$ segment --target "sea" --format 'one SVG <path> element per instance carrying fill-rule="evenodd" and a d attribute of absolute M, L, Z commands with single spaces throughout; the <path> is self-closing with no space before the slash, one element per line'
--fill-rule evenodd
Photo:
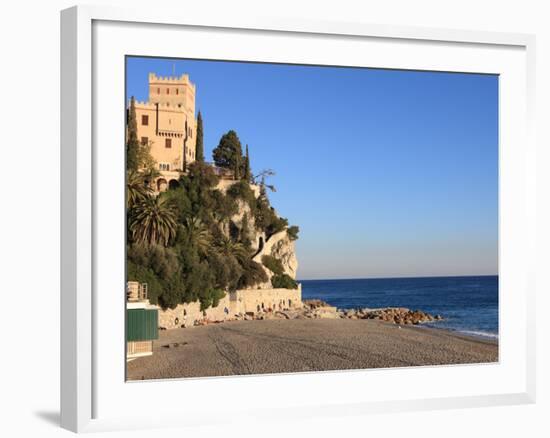
<path fill-rule="evenodd" d="M 498 321 L 498 276 L 462 276 L 458 277 L 385 278 L 363 279 L 302 280 L 302 299 L 320 299 L 340 309 L 396 307 L 404 307 L 414 310 L 418 309 L 434 315 L 440 314 L 444 319 L 438 322 L 422 324 L 469 335 L 487 338 L 498 339 L 499 328 Z"/>

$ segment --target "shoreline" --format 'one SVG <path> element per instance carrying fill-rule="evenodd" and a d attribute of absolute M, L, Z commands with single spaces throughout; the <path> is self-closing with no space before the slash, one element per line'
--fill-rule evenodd
<path fill-rule="evenodd" d="M 420 329 L 440 331 L 454 337 L 460 338 L 477 342 L 486 343 L 492 345 L 498 345 L 499 341 L 498 334 L 497 337 L 478 335 L 442 327 L 437 327 L 430 325 L 423 324 L 415 328 Z"/>
<path fill-rule="evenodd" d="M 127 380 L 204 377 L 342 370 L 490 363 L 498 362 L 498 340 L 481 339 L 437 328 L 420 325 L 401 326 L 376 320 L 330 319 L 321 318 L 317 319 L 283 319 L 239 321 L 231 321 L 192 328 L 163 331 L 153 345 L 154 355 L 147 357 L 139 358 L 127 363 Z"/>
<path fill-rule="evenodd" d="M 339 308 L 331 305 L 322 300 L 315 298 L 311 298 L 303 301 L 305 308 L 309 307 L 312 310 L 320 309 L 318 310 L 328 309 L 329 312 L 333 311 L 340 315 L 340 317 L 348 317 L 359 314 L 362 319 L 376 319 L 400 325 L 421 325 L 427 328 L 432 328 L 446 331 L 452 334 L 469 337 L 469 338 L 494 341 L 498 343 L 500 335 L 489 332 L 485 332 L 473 329 L 458 329 L 450 327 L 438 327 L 437 324 L 446 319 L 439 314 L 433 315 L 421 310 L 416 310 L 412 311 L 408 308 L 400 307 L 362 308 L 361 307 L 349 308 Z"/>

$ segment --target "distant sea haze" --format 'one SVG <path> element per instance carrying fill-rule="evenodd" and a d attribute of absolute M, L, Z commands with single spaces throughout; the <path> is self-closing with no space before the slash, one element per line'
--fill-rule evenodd
<path fill-rule="evenodd" d="M 301 280 L 303 299 L 320 299 L 341 309 L 357 308 L 406 307 L 412 310 L 420 309 L 434 315 L 441 314 L 445 320 L 429 325 L 470 335 L 492 338 L 498 338 L 498 276 L 429 277 L 413 278 L 342 279 L 332 280 Z"/>

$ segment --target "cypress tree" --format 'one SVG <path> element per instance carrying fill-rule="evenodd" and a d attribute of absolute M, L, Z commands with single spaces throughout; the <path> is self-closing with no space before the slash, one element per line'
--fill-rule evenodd
<path fill-rule="evenodd" d="M 137 134 L 137 123 L 135 107 L 135 100 L 132 95 L 128 116 L 127 125 L 126 163 L 127 170 L 132 171 L 137 171 L 139 167 L 140 146 Z"/>
<path fill-rule="evenodd" d="M 201 112 L 199 111 L 197 119 L 197 131 L 196 136 L 197 134 L 196 143 L 196 160 L 204 162 L 204 155 L 203 132 L 203 122 Z"/>
<path fill-rule="evenodd" d="M 234 165 L 234 179 L 237 180 L 241 179 L 241 156 L 237 155 L 235 158 Z"/>
<path fill-rule="evenodd" d="M 251 181 L 251 173 L 250 162 L 248 144 L 246 146 L 246 155 L 244 161 L 244 166 L 243 179 L 249 182 Z"/>

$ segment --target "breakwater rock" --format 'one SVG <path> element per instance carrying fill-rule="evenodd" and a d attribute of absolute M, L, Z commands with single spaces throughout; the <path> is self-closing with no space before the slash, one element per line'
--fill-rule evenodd
<path fill-rule="evenodd" d="M 403 325 L 411 324 L 415 325 L 421 323 L 438 321 L 443 319 L 441 315 L 432 315 L 426 312 L 419 310 L 411 310 L 407 308 L 398 307 L 392 307 L 372 309 L 368 308 L 350 309 L 338 309 L 320 300 L 304 300 L 305 317 L 314 318 L 326 318 L 331 317 L 353 319 L 365 319 L 378 320 L 391 323 Z"/>
<path fill-rule="evenodd" d="M 416 325 L 424 323 L 438 321 L 443 319 L 441 315 L 432 315 L 420 310 L 411 310 L 407 308 L 399 307 L 392 307 L 372 309 L 368 308 L 350 309 L 339 309 L 320 300 L 305 300 L 302 307 L 281 310 L 263 309 L 257 312 L 238 313 L 225 321 L 238 320 L 250 321 L 255 320 L 290 319 L 345 319 L 378 320 L 384 322 L 401 325 Z M 195 325 L 206 325 L 214 323 L 219 323 L 223 321 L 205 319 Z"/>

